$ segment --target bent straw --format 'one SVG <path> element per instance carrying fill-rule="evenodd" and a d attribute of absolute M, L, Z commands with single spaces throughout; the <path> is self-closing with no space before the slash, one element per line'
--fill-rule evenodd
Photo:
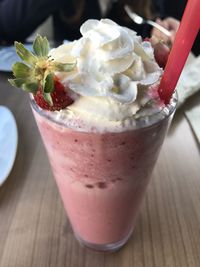
<path fill-rule="evenodd" d="M 160 98 L 167 104 L 168 104 L 174 91 L 179 78 L 187 58 L 190 51 L 200 28 L 200 0 L 188 0 L 188 2 L 183 15 L 179 29 L 176 35 L 175 40 L 173 45 L 165 68 L 164 73 L 159 86 L 158 91 Z"/>

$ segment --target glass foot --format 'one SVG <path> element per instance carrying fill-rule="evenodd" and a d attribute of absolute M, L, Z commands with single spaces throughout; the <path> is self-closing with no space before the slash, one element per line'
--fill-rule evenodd
<path fill-rule="evenodd" d="M 119 241 L 114 243 L 104 244 L 95 244 L 88 242 L 84 240 L 79 236 L 75 233 L 75 236 L 76 238 L 82 246 L 86 247 L 93 250 L 101 252 L 113 252 L 117 251 L 125 245 L 130 237 L 132 233 L 132 230 L 125 238 Z"/>

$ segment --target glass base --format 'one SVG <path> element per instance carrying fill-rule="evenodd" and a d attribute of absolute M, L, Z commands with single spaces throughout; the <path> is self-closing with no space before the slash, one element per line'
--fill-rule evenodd
<path fill-rule="evenodd" d="M 104 244 L 96 244 L 88 242 L 84 240 L 79 236 L 75 233 L 75 236 L 76 238 L 82 246 L 99 252 L 113 252 L 117 251 L 125 245 L 130 237 L 132 233 L 132 230 L 125 238 L 121 240 L 114 243 Z"/>

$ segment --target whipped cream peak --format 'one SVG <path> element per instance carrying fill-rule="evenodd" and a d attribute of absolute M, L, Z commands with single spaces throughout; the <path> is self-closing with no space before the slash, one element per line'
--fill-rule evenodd
<path fill-rule="evenodd" d="M 78 95 L 82 97 L 94 96 L 95 97 L 108 97 L 122 103 L 133 103 L 137 98 L 138 92 L 140 85 L 148 86 L 157 82 L 162 74 L 162 70 L 155 61 L 152 47 L 150 43 L 142 40 L 135 32 L 125 27 L 120 26 L 114 22 L 108 19 L 99 20 L 88 20 L 82 25 L 80 30 L 82 35 L 80 39 L 51 50 L 50 53 L 51 57 L 60 62 L 77 62 L 76 68 L 73 72 L 65 74 L 58 74 L 63 83 Z"/>
<path fill-rule="evenodd" d="M 83 37 L 88 38 L 92 41 L 97 48 L 100 47 L 101 47 L 113 41 L 118 39 L 120 37 L 120 33 L 116 28 L 118 25 L 112 21 L 107 19 L 102 19 L 101 21 L 95 20 L 89 20 L 87 21 L 81 26 L 80 31 Z M 94 41 L 95 39 L 95 43 Z"/>

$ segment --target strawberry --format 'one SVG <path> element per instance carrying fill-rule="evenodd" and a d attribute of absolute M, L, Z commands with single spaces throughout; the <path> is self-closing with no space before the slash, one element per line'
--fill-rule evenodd
<path fill-rule="evenodd" d="M 44 99 L 43 95 L 42 88 L 40 87 L 37 92 L 34 96 L 34 98 L 37 104 L 43 109 L 49 110 L 51 111 L 60 110 L 68 106 L 73 103 L 73 101 L 66 92 L 65 88 L 61 82 L 56 79 L 54 81 L 54 90 L 51 94 L 53 105 L 51 105 Z"/>
<path fill-rule="evenodd" d="M 15 43 L 16 52 L 23 62 L 16 62 L 12 68 L 15 79 L 9 79 L 10 84 L 15 87 L 21 88 L 26 91 L 33 94 L 36 102 L 41 108 L 53 111 L 62 109 L 71 104 L 73 101 L 67 93 L 67 89 L 60 82 L 54 72 L 67 72 L 72 71 L 75 66 L 75 63 L 68 63 L 64 64 L 56 61 L 48 56 L 49 50 L 49 44 L 46 38 L 38 35 L 35 40 L 33 44 L 33 53 L 26 49 L 22 43 L 16 42 Z"/>
<path fill-rule="evenodd" d="M 154 49 L 154 53 L 155 59 L 159 66 L 163 68 L 165 68 L 168 58 L 170 52 L 170 48 L 162 41 L 158 39 L 154 36 L 150 38 L 145 38 L 144 42 L 145 41 L 149 41 Z"/>
<path fill-rule="evenodd" d="M 159 66 L 163 68 L 165 68 L 169 55 L 170 51 L 169 47 L 165 44 L 160 42 L 154 45 L 154 53 L 155 59 Z"/>

